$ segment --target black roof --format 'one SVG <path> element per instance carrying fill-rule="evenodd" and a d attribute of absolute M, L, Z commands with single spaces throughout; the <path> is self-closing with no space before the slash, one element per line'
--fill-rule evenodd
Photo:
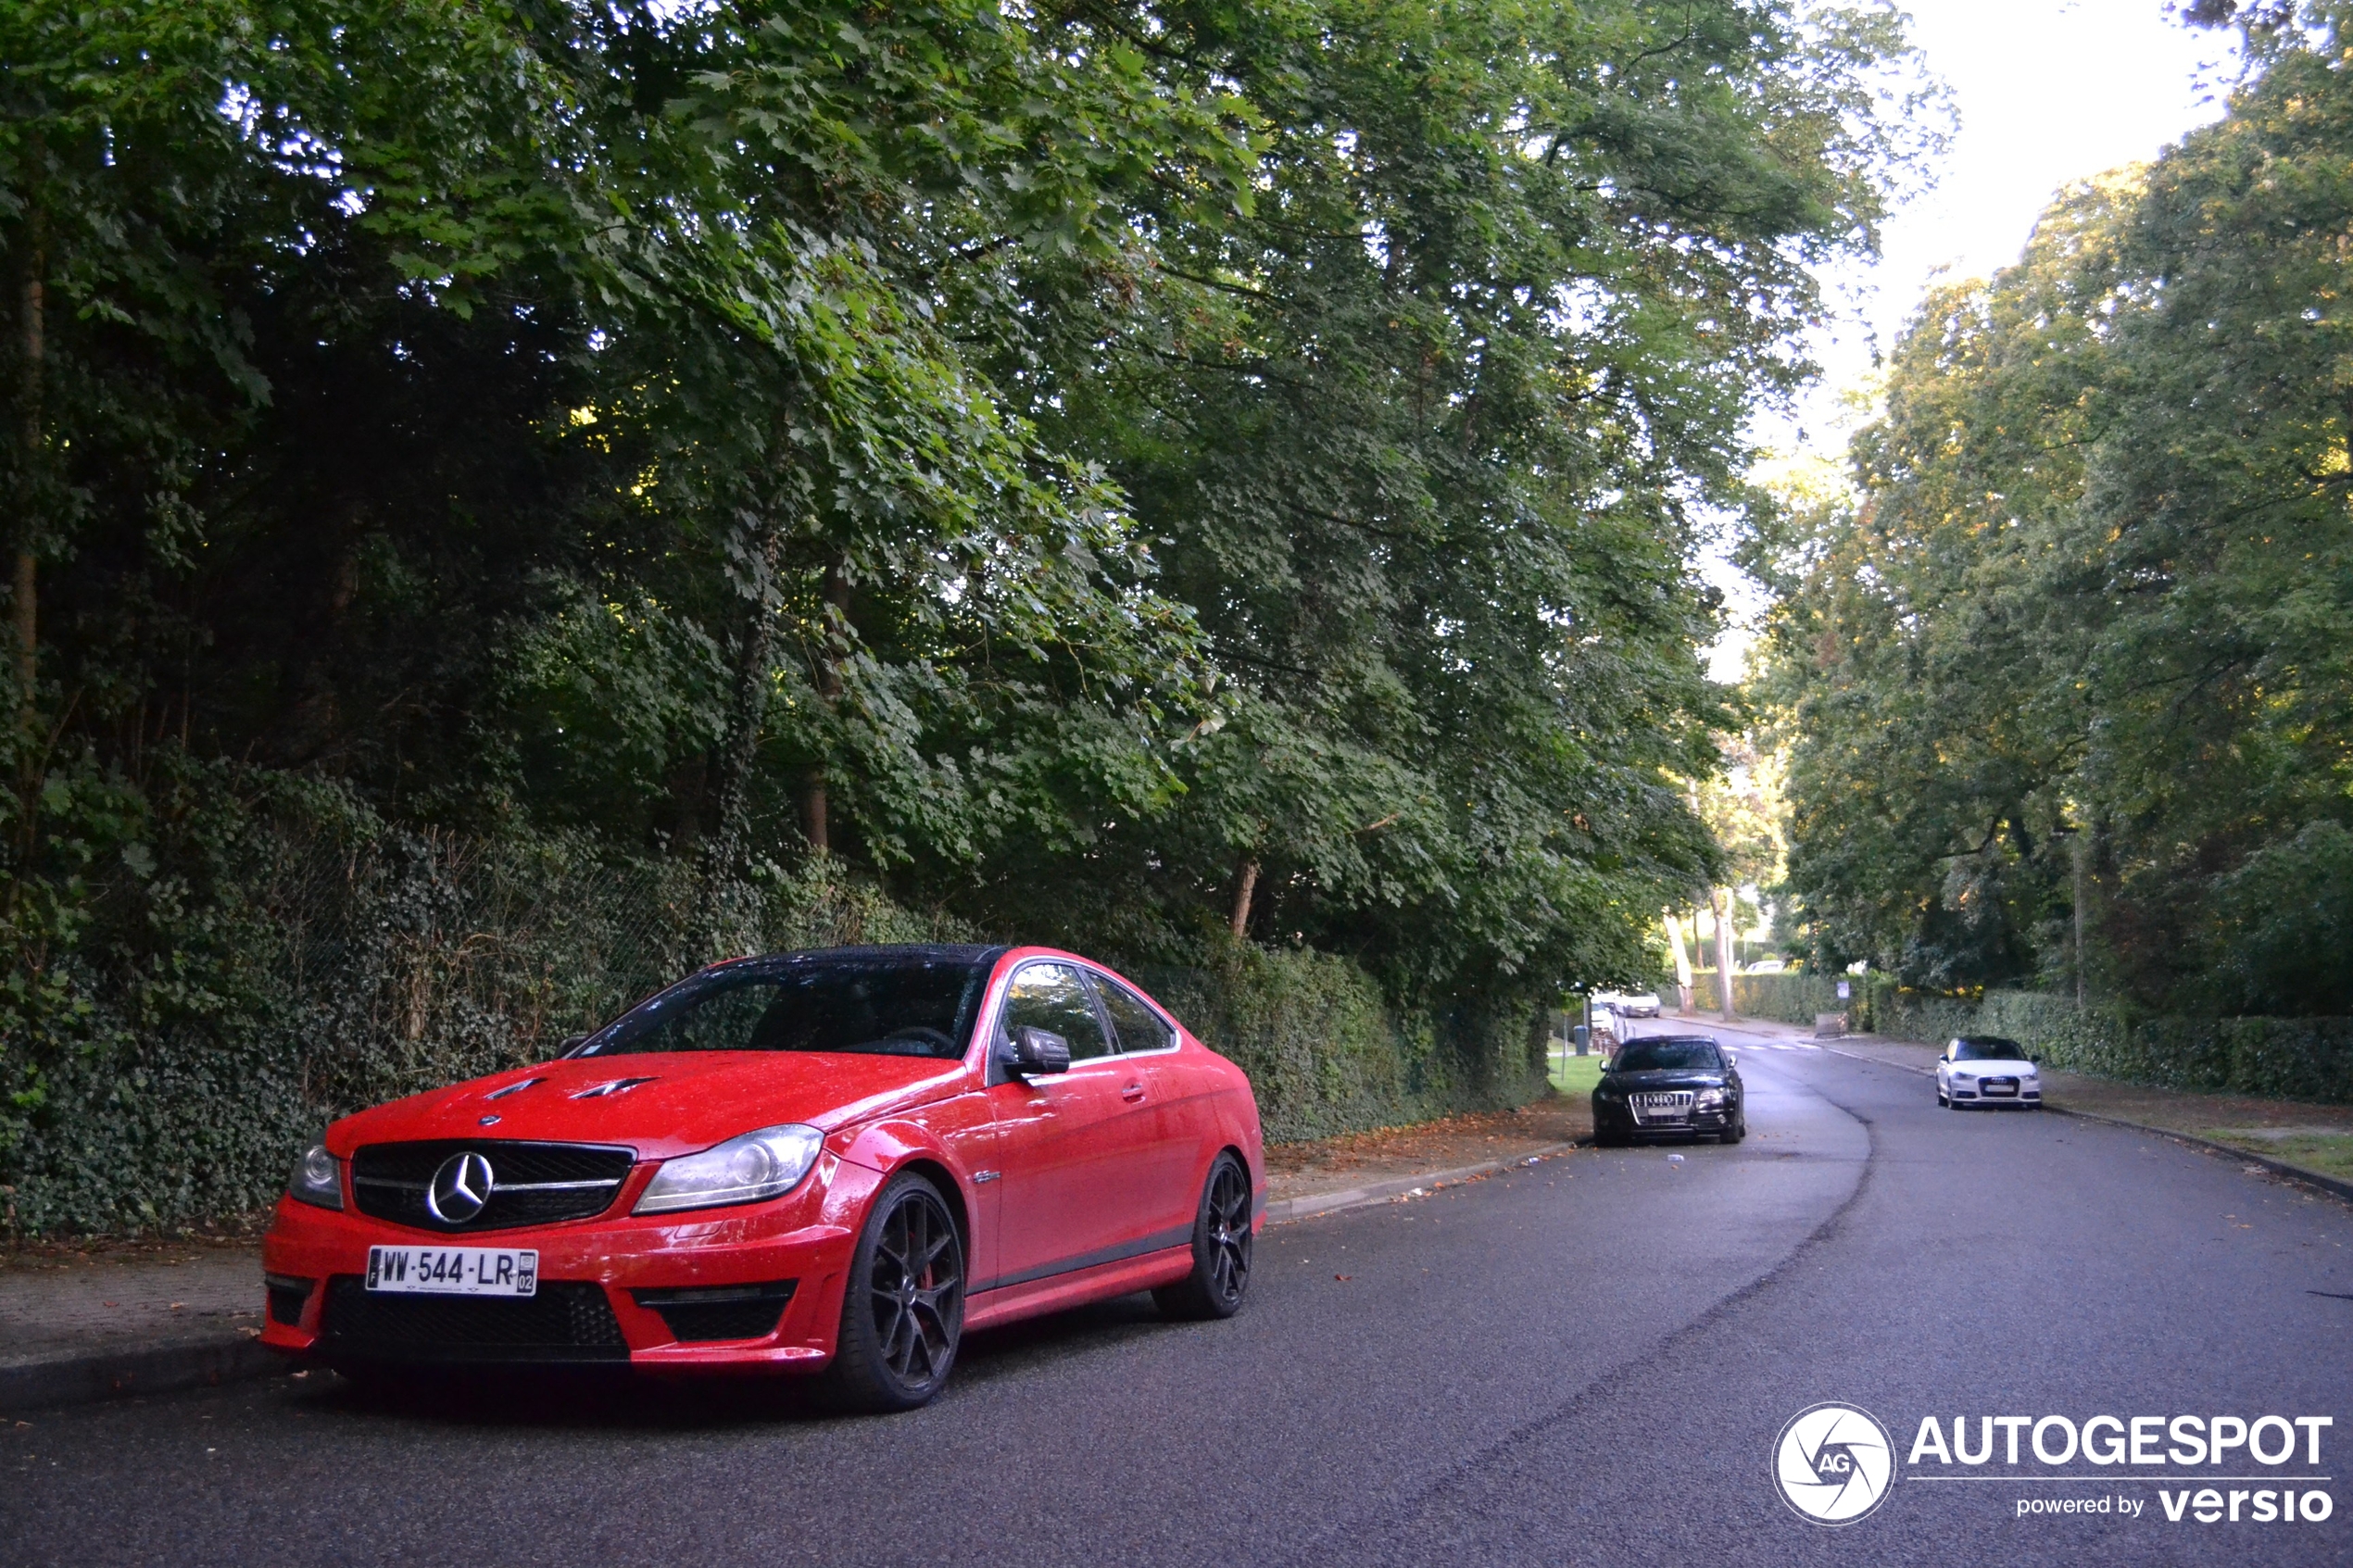
<path fill-rule="evenodd" d="M 862 959 L 896 959 L 914 961 L 979 963 L 991 962 L 1012 949 L 1008 945 L 955 944 L 894 944 L 890 945 L 859 945 L 811 949 L 799 949 L 721 961 L 729 964 L 754 964 L 763 968 L 820 960 Z"/>

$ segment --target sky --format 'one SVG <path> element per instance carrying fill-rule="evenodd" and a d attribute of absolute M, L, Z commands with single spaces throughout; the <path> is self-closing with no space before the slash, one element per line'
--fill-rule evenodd
<path fill-rule="evenodd" d="M 2163 0 L 1910 0 L 1911 35 L 1951 94 L 1959 123 L 1930 189 L 1895 212 L 1884 227 L 1880 261 L 1843 269 L 1827 279 L 1842 317 L 1811 345 L 1825 375 L 1789 418 L 1762 420 L 1758 433 L 1768 446 L 1838 458 L 1857 419 L 1856 398 L 1869 394 L 1875 352 L 1892 345 L 1929 284 L 1943 279 L 1983 275 L 2017 258 L 2042 208 L 2063 184 L 2125 164 L 2148 160 L 2185 132 L 2218 117 L 2235 60 L 2233 33 L 2187 29 L 2171 17 Z M 1740 614 L 1758 608 L 1755 585 L 1718 560 L 1708 571 Z M 1717 678 L 1736 679 L 1748 639 L 1735 631 L 1715 651 Z"/>

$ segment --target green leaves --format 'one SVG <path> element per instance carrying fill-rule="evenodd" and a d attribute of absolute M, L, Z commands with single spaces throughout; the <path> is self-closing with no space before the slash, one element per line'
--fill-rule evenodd
<path fill-rule="evenodd" d="M 1 20 L 0 245 L 57 292 L 42 450 L 8 446 L 44 574 L 42 713 L 69 761 L 138 792 L 161 750 L 332 778 L 405 826 L 578 833 L 731 875 L 823 847 L 914 900 L 1015 930 L 1179 957 L 1230 913 L 1239 865 L 1264 866 L 1253 934 L 1365 955 L 1400 994 L 1504 997 L 1643 971 L 1651 911 L 1715 862 L 1677 781 L 1709 770 L 1727 709 L 1696 659 L 1715 611 L 1689 567 L 1699 509 L 1731 499 L 1747 408 L 1793 379 L 1814 257 L 1870 244 L 1880 183 L 1906 154 L 1893 19 L 1728 5 L 995 4 L 488 6 L 451 0 L 192 1 L 134 7 L 19 6 Z"/>
<path fill-rule="evenodd" d="M 1934 294 L 1893 363 L 1886 412 L 1856 444 L 1860 507 L 1823 511 L 1788 543 L 1774 684 L 1795 742 L 1793 881 L 1807 900 L 1825 957 L 1869 957 L 1916 982 L 1953 987 L 2073 972 L 2080 903 L 2090 979 L 2149 1007 L 2248 1010 L 2353 1007 L 2353 993 L 2261 955 L 2306 950 L 2251 914 L 2244 889 L 2285 885 L 2283 857 L 2311 867 L 2302 903 L 2328 910 L 2333 860 L 2313 848 L 2347 818 L 2353 676 L 2341 630 L 2353 605 L 2353 519 L 2347 519 L 2346 351 L 2335 320 L 2348 264 L 2337 236 L 2353 196 L 2343 177 L 2353 112 L 2327 32 L 2267 52 L 2225 116 L 2154 163 L 2061 194 L 2016 268 Z"/>

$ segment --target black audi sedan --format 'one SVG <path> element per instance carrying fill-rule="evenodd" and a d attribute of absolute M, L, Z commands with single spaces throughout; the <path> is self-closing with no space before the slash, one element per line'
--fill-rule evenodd
<path fill-rule="evenodd" d="M 1656 1036 L 1632 1039 L 1621 1045 L 1592 1095 L 1596 1143 L 1609 1147 L 1649 1138 L 1692 1138 L 1712 1135 L 1730 1145 L 1745 1136 L 1744 1093 L 1734 1052 L 1705 1036 Z"/>

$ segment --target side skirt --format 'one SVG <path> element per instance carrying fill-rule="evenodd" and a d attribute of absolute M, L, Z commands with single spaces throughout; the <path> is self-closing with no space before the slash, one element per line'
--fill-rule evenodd
<path fill-rule="evenodd" d="M 1194 1266 L 1189 1240 L 1184 1245 L 1018 1285 L 997 1287 L 969 1297 L 965 1308 L 964 1327 L 969 1332 L 1173 1283 L 1185 1278 Z"/>

